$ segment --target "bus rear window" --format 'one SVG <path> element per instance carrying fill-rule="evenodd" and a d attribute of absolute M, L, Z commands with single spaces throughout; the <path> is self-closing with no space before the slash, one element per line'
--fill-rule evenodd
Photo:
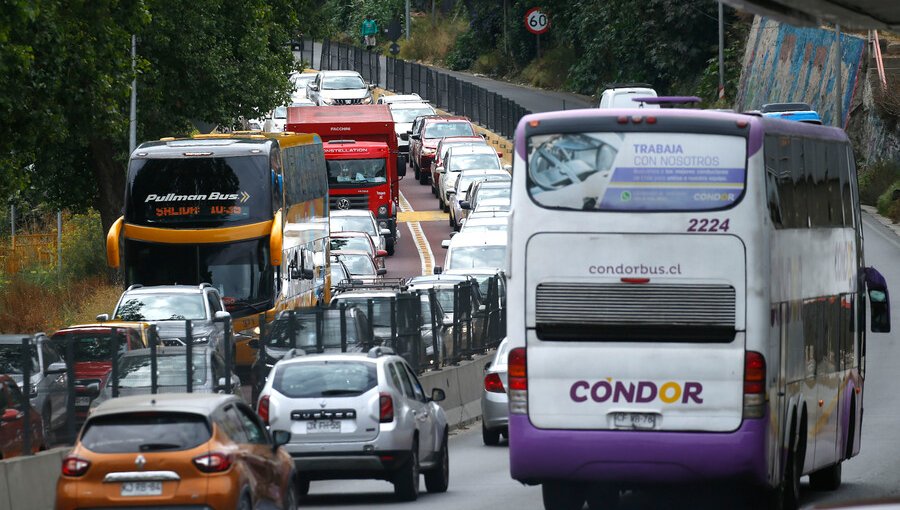
<path fill-rule="evenodd" d="M 728 208 L 740 200 L 744 192 L 746 176 L 746 140 L 738 136 L 680 133 L 614 132 L 539 135 L 528 138 L 528 192 L 538 205 L 550 208 L 580 210 L 625 211 L 702 211 Z"/>

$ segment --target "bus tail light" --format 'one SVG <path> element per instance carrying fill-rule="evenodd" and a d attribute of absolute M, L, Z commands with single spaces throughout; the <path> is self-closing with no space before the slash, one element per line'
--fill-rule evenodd
<path fill-rule="evenodd" d="M 747 351 L 745 355 L 745 360 L 743 402 L 743 418 L 760 418 L 764 417 L 766 409 L 766 396 L 765 392 L 766 380 L 766 364 L 765 359 L 762 354 L 752 351 Z"/>
<path fill-rule="evenodd" d="M 522 347 L 511 349 L 508 359 L 508 380 L 509 410 L 510 414 L 527 414 L 527 390 L 528 386 L 527 382 L 526 349 Z"/>

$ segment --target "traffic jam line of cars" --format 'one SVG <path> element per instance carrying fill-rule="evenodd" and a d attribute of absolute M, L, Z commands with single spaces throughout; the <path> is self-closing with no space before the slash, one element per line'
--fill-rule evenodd
<path fill-rule="evenodd" d="M 392 204 L 342 202 L 332 194 L 330 254 L 333 299 L 330 308 L 317 312 L 333 318 L 312 345 L 289 337 L 284 321 L 273 321 L 268 344 L 249 339 L 252 348 L 264 348 L 249 370 L 254 410 L 245 399 L 240 379 L 232 371 L 238 337 L 228 330 L 229 314 L 218 289 L 210 285 L 131 286 L 122 294 L 112 314 L 97 315 L 97 323 L 71 326 L 53 334 L 32 336 L 29 395 L 22 394 L 22 335 L 0 336 L 0 374 L 0 424 L 0 459 L 23 454 L 24 421 L 31 421 L 31 452 L 74 439 L 74 448 L 64 459 L 57 489 L 57 508 L 187 504 L 205 508 L 294 508 L 315 480 L 372 478 L 390 481 L 399 500 L 416 500 L 421 476 L 429 492 L 445 492 L 449 484 L 449 424 L 439 403 L 446 398 L 443 389 L 425 393 L 414 366 L 385 344 L 393 332 L 388 304 L 400 292 L 416 292 L 422 356 L 426 364 L 460 355 L 454 338 L 467 337 L 470 345 L 484 345 L 487 327 L 485 296 L 503 295 L 510 170 L 466 117 L 439 116 L 424 98 L 414 95 L 381 96 L 373 108 L 388 108 L 394 131 L 385 143 L 402 155 L 393 174 L 402 176 L 408 164 L 421 185 L 430 185 L 440 207 L 450 212 L 451 233 L 443 266 L 398 285 L 385 281 L 386 261 L 399 235 Z M 250 127 L 271 131 L 288 131 L 292 106 L 373 105 L 372 87 L 350 70 L 291 75 L 295 89 L 291 104 L 278 108 L 262 119 L 249 121 Z M 358 144 L 352 131 L 346 140 L 325 141 L 330 184 L 391 185 L 390 157 L 374 163 L 343 156 L 339 145 Z M 502 409 L 505 360 L 501 346 L 485 375 L 483 405 L 486 417 L 483 442 L 494 446 L 506 432 Z M 456 306 L 468 306 L 465 324 L 454 320 Z M 464 300 L 455 294 L 463 283 L 472 291 Z M 65 435 L 75 427 L 80 430 L 75 437 Z M 338 315 L 345 325 L 334 329 Z"/>

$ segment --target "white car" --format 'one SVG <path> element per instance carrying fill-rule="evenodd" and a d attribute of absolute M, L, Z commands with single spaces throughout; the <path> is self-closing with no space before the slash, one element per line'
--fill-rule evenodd
<path fill-rule="evenodd" d="M 304 73 L 294 73 L 289 77 L 293 87 L 292 96 L 292 101 L 297 102 L 302 99 L 307 99 L 307 86 L 316 78 L 316 73 L 310 73 L 306 72 Z"/>
<path fill-rule="evenodd" d="M 366 83 L 358 72 L 352 71 L 320 71 L 314 80 L 307 85 L 307 96 L 319 106 L 373 104 L 372 90 L 374 86 Z"/>
<path fill-rule="evenodd" d="M 374 216 L 369 210 L 358 210 L 350 209 L 348 210 L 332 210 L 330 213 L 330 228 L 331 232 L 349 231 L 362 232 L 369 234 L 376 246 L 376 250 L 386 250 L 386 236 L 390 236 L 390 230 L 386 228 L 379 229 Z"/>
<path fill-rule="evenodd" d="M 263 131 L 277 133 L 284 132 L 287 121 L 287 106 L 278 106 L 268 115 L 263 126 Z"/>
<path fill-rule="evenodd" d="M 488 232 L 493 231 L 506 233 L 508 229 L 508 213 L 500 213 L 490 216 L 478 216 L 478 214 L 473 212 L 467 220 L 463 224 L 458 235 L 468 232 Z"/>
<path fill-rule="evenodd" d="M 507 182 L 511 180 L 510 174 L 504 170 L 465 170 L 460 173 L 455 186 L 448 198 L 450 217 L 449 221 L 452 228 L 458 230 L 460 226 L 459 220 L 464 218 L 461 202 L 466 201 L 468 191 L 472 183 L 478 181 L 496 181 Z M 451 165 L 453 161 L 451 158 Z"/>
<path fill-rule="evenodd" d="M 438 188 L 438 197 L 443 211 L 449 213 L 450 193 L 455 191 L 460 172 L 464 170 L 502 170 L 501 161 L 493 148 L 487 145 L 466 144 L 459 146 L 451 146 L 443 157 L 443 167 Z M 492 159 L 486 156 L 494 156 Z"/>
<path fill-rule="evenodd" d="M 481 232 L 459 233 L 449 240 L 442 241 L 442 247 L 447 248 L 444 265 L 435 268 L 435 273 L 440 273 L 445 270 L 454 274 L 474 274 L 473 272 L 480 272 L 489 271 L 493 273 L 506 270 L 507 258 L 507 232 Z"/>
<path fill-rule="evenodd" d="M 620 84 L 607 87 L 602 93 L 598 107 L 602 109 L 611 108 L 660 108 L 660 106 L 655 104 L 645 104 L 633 101 L 634 98 L 647 97 L 657 97 L 657 93 L 650 85 L 644 84 Z"/>
<path fill-rule="evenodd" d="M 427 101 L 415 92 L 410 94 L 381 95 L 377 100 L 377 104 L 393 104 L 407 102 L 420 103 L 424 103 Z"/>
<path fill-rule="evenodd" d="M 395 124 L 395 129 L 398 139 L 398 149 L 402 154 L 406 154 L 408 161 L 409 145 L 409 137 L 400 135 L 406 135 L 412 128 L 412 124 L 417 117 L 436 114 L 435 110 L 430 104 L 423 102 L 420 97 L 418 101 L 409 101 L 387 102 L 391 111 Z M 396 96 L 382 96 L 379 101 L 385 97 L 398 97 Z"/>
<path fill-rule="evenodd" d="M 310 481 L 340 478 L 374 478 L 393 482 L 397 498 L 408 502 L 418 498 L 420 473 L 424 474 L 426 489 L 432 493 L 446 492 L 449 482 L 448 422 L 445 413 L 437 403 L 445 398 L 444 390 L 436 388 L 428 395 L 407 362 L 387 347 L 374 347 L 367 353 L 322 354 L 289 358 L 275 364 L 259 397 L 258 412 L 271 431 L 290 431 L 291 439 L 284 447 L 292 457 L 296 465 L 298 493 L 307 494 Z"/>

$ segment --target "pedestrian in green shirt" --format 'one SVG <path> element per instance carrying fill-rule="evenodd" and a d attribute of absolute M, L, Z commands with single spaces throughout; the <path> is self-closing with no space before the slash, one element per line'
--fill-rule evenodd
<path fill-rule="evenodd" d="M 371 50 L 376 44 L 376 35 L 378 32 L 378 26 L 372 15 L 367 15 L 361 26 L 361 32 L 368 50 Z"/>

